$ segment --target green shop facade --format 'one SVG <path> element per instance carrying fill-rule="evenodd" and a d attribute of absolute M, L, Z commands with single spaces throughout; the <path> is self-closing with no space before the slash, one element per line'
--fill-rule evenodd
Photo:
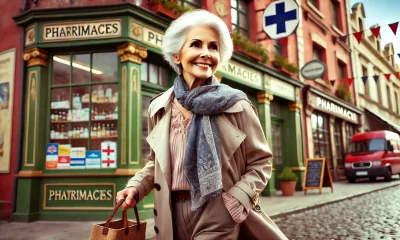
<path fill-rule="evenodd" d="M 148 134 L 147 123 L 147 110 L 151 98 L 172 86 L 175 74 L 166 64 L 161 55 L 161 45 L 163 34 L 169 23 L 151 12 L 129 4 L 67 9 L 32 9 L 14 18 L 16 23 L 24 28 L 25 91 L 24 100 L 23 156 L 20 163 L 20 171 L 16 174 L 17 188 L 16 209 L 14 215 L 15 220 L 27 222 L 38 220 L 105 220 L 115 204 L 116 193 L 123 188 L 129 179 L 144 166 L 149 147 L 145 140 Z M 274 195 L 277 189 L 275 175 L 285 166 L 291 166 L 302 180 L 303 166 L 300 89 L 303 84 L 255 62 L 244 56 L 235 53 L 231 61 L 217 72 L 218 79 L 224 83 L 243 90 L 257 108 L 264 131 L 274 153 L 274 173 L 268 185 L 262 194 L 266 196 Z M 153 195 L 149 194 L 138 206 L 142 218 L 153 216 Z M 298 189 L 303 185 L 299 182 Z"/>

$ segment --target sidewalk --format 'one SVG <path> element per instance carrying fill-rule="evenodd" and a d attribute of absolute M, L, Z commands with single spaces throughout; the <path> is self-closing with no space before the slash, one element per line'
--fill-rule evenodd
<path fill-rule="evenodd" d="M 323 188 L 321 195 L 317 190 L 307 191 L 307 195 L 304 195 L 304 192 L 296 192 L 294 197 L 282 197 L 278 191 L 278 196 L 270 197 L 260 197 L 260 205 L 265 212 L 272 218 L 296 212 L 355 197 L 375 191 L 398 185 L 400 185 L 400 180 L 398 176 L 393 176 L 392 182 L 387 183 L 380 179 L 375 182 L 361 181 L 354 184 L 350 184 L 344 181 L 340 182 L 334 182 L 333 194 L 330 188 Z M 61 222 L 37 221 L 30 223 L 4 222 L 0 222 L 0 240 L 23 240 L 27 239 L 32 240 L 87 240 L 90 234 L 92 222 Z M 148 239 L 154 239 L 155 234 L 153 229 L 154 223 L 153 219 L 148 219 L 146 235 Z"/>

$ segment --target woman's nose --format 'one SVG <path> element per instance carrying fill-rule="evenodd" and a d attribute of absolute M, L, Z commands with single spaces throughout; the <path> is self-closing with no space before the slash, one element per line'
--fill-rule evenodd
<path fill-rule="evenodd" d="M 203 50 L 203 51 L 200 56 L 202 58 L 206 58 L 206 59 L 210 58 L 210 54 L 208 50 L 207 48 L 207 50 Z"/>

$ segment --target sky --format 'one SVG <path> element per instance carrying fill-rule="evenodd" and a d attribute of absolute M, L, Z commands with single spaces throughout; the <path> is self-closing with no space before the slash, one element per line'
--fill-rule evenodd
<path fill-rule="evenodd" d="M 394 47 L 395 57 L 395 62 L 400 65 L 400 59 L 397 55 L 400 51 L 400 23 L 398 29 L 396 36 L 393 33 L 388 24 L 400 21 L 400 16 L 399 12 L 400 6 L 400 0 L 350 0 L 350 8 L 356 3 L 361 2 L 363 3 L 366 17 L 364 21 L 364 25 L 365 29 L 369 29 L 373 25 L 377 24 L 381 27 L 380 31 L 381 39 L 381 48 L 383 48 L 387 43 L 392 42 Z M 367 32 L 370 34 L 370 31 Z"/>

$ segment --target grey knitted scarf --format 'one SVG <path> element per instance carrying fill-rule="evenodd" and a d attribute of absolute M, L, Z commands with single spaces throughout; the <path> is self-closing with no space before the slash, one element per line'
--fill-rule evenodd
<path fill-rule="evenodd" d="M 193 212 L 198 209 L 212 197 L 217 196 L 221 191 L 222 187 L 221 164 L 221 152 L 219 131 L 217 121 L 217 115 L 233 105 L 240 100 L 249 98 L 241 91 L 219 83 L 214 76 L 207 80 L 205 85 L 189 90 L 182 76 L 178 76 L 175 80 L 174 85 L 174 93 L 177 100 L 185 109 L 190 110 L 193 114 L 191 122 L 187 133 L 186 146 L 183 166 L 185 177 L 190 187 Z"/>

